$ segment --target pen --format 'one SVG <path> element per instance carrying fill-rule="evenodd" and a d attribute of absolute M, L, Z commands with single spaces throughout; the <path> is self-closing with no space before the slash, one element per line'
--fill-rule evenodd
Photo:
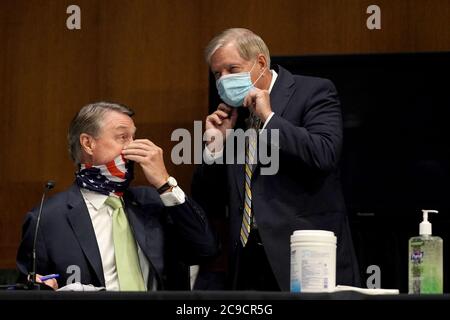
<path fill-rule="evenodd" d="M 40 280 L 43 282 L 47 280 L 54 279 L 59 277 L 59 274 L 51 274 L 49 275 L 48 275 L 40 277 Z"/>

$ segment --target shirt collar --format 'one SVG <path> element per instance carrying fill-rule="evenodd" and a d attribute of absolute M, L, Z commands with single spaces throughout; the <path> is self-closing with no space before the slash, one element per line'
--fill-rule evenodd
<path fill-rule="evenodd" d="M 108 197 L 109 196 L 100 193 L 89 190 L 84 188 L 80 188 L 80 190 L 85 200 L 89 202 L 96 210 L 99 210 L 104 204 L 104 203 Z"/>
<path fill-rule="evenodd" d="M 268 90 L 270 95 L 270 93 L 278 76 L 277 72 L 276 71 L 272 69 L 273 70 L 270 70 L 272 74 L 271 84 L 270 85 Z"/>

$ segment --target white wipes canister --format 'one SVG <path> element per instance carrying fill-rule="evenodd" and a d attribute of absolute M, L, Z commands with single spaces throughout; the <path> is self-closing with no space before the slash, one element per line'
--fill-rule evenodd
<path fill-rule="evenodd" d="M 335 286 L 336 268 L 336 237 L 333 232 L 321 230 L 297 230 L 291 236 L 291 292 L 326 292 L 334 290 Z"/>

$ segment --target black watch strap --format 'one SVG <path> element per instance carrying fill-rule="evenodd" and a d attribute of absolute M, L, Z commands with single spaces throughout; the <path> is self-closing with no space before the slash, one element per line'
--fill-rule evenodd
<path fill-rule="evenodd" d="M 159 194 L 161 194 L 165 192 L 166 191 L 171 188 L 170 184 L 167 182 L 159 188 L 157 190 Z"/>

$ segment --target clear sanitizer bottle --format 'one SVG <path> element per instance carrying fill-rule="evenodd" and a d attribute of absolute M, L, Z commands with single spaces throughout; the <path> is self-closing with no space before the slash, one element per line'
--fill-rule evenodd
<path fill-rule="evenodd" d="M 409 240 L 409 294 L 438 294 L 443 293 L 443 242 L 442 238 L 436 236 L 432 236 L 432 226 L 428 219 L 428 213 L 436 213 L 439 211 L 433 210 L 422 210 L 423 214 L 423 220 L 419 226 L 419 236 L 413 237 Z"/>

